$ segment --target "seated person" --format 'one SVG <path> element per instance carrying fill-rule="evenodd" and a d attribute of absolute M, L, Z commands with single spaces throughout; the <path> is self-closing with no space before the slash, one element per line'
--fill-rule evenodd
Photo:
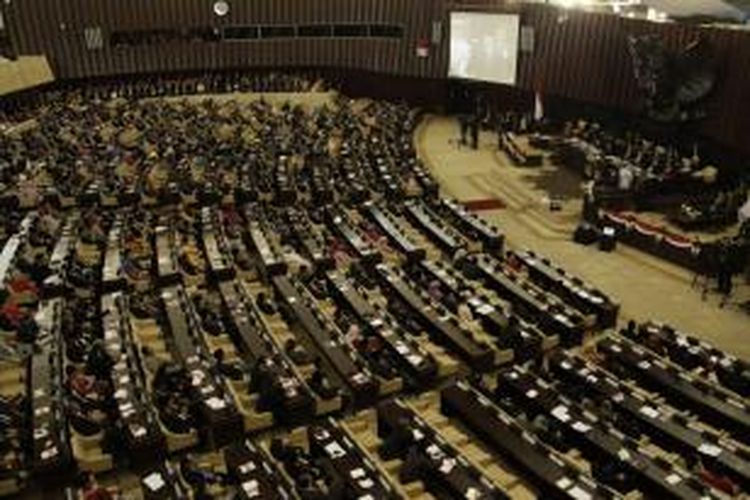
<path fill-rule="evenodd" d="M 236 362 L 227 362 L 225 356 L 225 352 L 221 348 L 214 350 L 213 356 L 218 370 L 220 374 L 230 379 L 236 381 L 242 380 L 244 377 L 244 372 Z"/>
<path fill-rule="evenodd" d="M 156 317 L 160 310 L 158 306 L 156 297 L 151 293 L 137 293 L 131 296 L 130 305 L 130 309 L 136 318 L 141 319 L 153 318 Z"/>
<path fill-rule="evenodd" d="M 400 417 L 397 424 L 386 437 L 382 442 L 379 449 L 379 455 L 386 461 L 391 460 L 402 455 L 404 451 L 410 447 L 414 442 L 415 437 L 413 432 L 411 419 L 404 417 Z"/>
<path fill-rule="evenodd" d="M 307 364 L 313 361 L 312 357 L 308 351 L 293 338 L 290 338 L 285 342 L 284 347 L 285 352 L 294 363 L 298 365 L 302 365 Z"/>
<path fill-rule="evenodd" d="M 110 380 L 112 369 L 115 363 L 114 361 L 106 350 L 102 341 L 97 339 L 92 345 L 88 352 L 86 364 L 86 372 L 93 375 L 99 380 Z"/>
<path fill-rule="evenodd" d="M 118 496 L 117 488 L 106 488 L 98 483 L 93 473 L 85 473 L 84 483 L 82 488 L 82 496 L 83 500 L 110 500 Z"/>
<path fill-rule="evenodd" d="M 69 399 L 66 405 L 66 415 L 69 423 L 74 430 L 83 436 L 88 437 L 94 436 L 101 432 L 107 422 L 107 417 L 105 413 L 100 410 L 96 410 L 78 402 Z"/>
<path fill-rule="evenodd" d="M 256 298 L 256 302 L 258 307 L 262 313 L 268 315 L 272 315 L 276 313 L 276 308 L 272 301 L 264 292 L 260 292 Z"/>
<path fill-rule="evenodd" d="M 206 499 L 213 498 L 208 494 L 207 489 L 212 485 L 226 485 L 229 481 L 225 474 L 207 470 L 196 465 L 193 459 L 190 455 L 185 455 L 180 462 L 179 469 L 181 475 L 192 488 L 196 500 L 201 499 Z"/>
<path fill-rule="evenodd" d="M 66 382 L 69 390 L 74 394 L 82 398 L 89 398 L 93 393 L 95 388 L 96 378 L 90 375 L 86 375 L 83 371 L 71 364 L 66 366 L 65 370 L 66 376 Z"/>
<path fill-rule="evenodd" d="M 192 400 L 193 395 L 191 381 L 185 369 L 181 366 L 174 363 L 163 363 L 159 368 L 153 380 L 153 389 L 160 418 L 163 423 L 171 432 L 180 433 L 187 433 L 197 425 L 191 412 Z"/>
<path fill-rule="evenodd" d="M 320 358 L 317 358 L 314 362 L 315 367 L 307 382 L 310 387 L 324 399 L 330 399 L 336 396 L 338 392 L 336 388 L 333 387 L 328 379 L 323 372 Z"/>

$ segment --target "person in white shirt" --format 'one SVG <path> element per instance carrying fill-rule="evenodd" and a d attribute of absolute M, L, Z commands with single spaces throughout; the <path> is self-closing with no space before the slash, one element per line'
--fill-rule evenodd
<path fill-rule="evenodd" d="M 620 167 L 618 174 L 618 186 L 620 190 L 625 191 L 630 191 L 633 185 L 634 175 L 632 169 L 628 165 L 624 165 Z"/>

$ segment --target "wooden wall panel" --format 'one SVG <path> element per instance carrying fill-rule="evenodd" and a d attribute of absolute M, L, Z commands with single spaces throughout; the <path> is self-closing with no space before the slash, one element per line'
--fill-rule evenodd
<path fill-rule="evenodd" d="M 230 1 L 230 12 L 224 19 L 213 16 L 212 0 L 67 0 L 26 0 L 12 3 L 13 17 L 19 33 L 14 42 L 22 54 L 46 53 L 59 77 L 82 77 L 109 74 L 227 67 L 240 65 L 265 66 L 302 66 L 315 65 L 385 71 L 406 75 L 434 76 L 441 73 L 441 59 L 418 60 L 415 55 L 416 39 L 429 36 L 432 21 L 442 19 L 444 5 L 442 0 L 421 0 L 410 2 L 398 0 L 278 0 Z M 403 24 L 406 35 L 402 41 L 347 39 L 321 40 L 273 40 L 217 44 L 188 42 L 115 50 L 107 46 L 103 50 L 91 51 L 85 48 L 84 29 L 91 26 L 102 26 L 105 37 L 115 31 L 151 30 L 162 28 L 177 28 L 212 27 L 249 24 L 322 23 L 382 22 Z"/>

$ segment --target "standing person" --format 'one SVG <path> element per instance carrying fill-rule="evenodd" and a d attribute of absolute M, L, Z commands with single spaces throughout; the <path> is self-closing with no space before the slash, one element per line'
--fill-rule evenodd
<path fill-rule="evenodd" d="M 732 248 L 729 243 L 724 242 L 721 246 L 719 250 L 717 270 L 718 290 L 725 298 L 731 294 L 732 288 L 732 257 L 731 253 Z"/>
<path fill-rule="evenodd" d="M 478 147 L 479 128 L 480 120 L 479 116 L 474 116 L 471 121 L 470 127 L 471 129 L 471 140 L 472 142 L 471 147 L 476 150 Z"/>
<path fill-rule="evenodd" d="M 467 138 L 468 130 L 469 126 L 468 121 L 466 116 L 462 114 L 458 116 L 459 125 L 460 129 L 460 138 L 459 145 L 467 145 Z"/>

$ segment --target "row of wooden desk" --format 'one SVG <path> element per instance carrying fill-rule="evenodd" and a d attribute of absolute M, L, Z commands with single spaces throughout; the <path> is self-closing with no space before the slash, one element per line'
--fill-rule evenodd
<path fill-rule="evenodd" d="M 235 274 L 235 270 L 233 262 L 227 249 L 226 239 L 224 237 L 223 228 L 219 222 L 216 212 L 211 207 L 205 207 L 201 209 L 201 218 L 202 238 L 206 259 L 208 263 L 210 275 L 216 280 L 220 281 L 233 278 Z"/>
<path fill-rule="evenodd" d="M 469 498 L 489 500 L 499 500 L 508 498 L 503 492 L 492 484 L 490 480 L 463 458 L 458 451 L 449 444 L 436 432 L 413 412 L 397 399 L 380 404 L 377 409 L 378 434 L 391 449 L 381 451 L 381 455 L 385 461 L 396 457 L 384 455 L 384 451 L 395 454 L 405 462 L 404 466 L 409 467 L 410 451 L 415 449 L 422 465 L 414 471 L 417 477 L 403 479 L 408 480 L 421 479 L 427 489 L 434 494 L 444 493 L 448 498 Z M 394 433 L 409 437 L 406 441 L 393 443 L 394 439 L 389 444 L 389 437 Z"/>
<path fill-rule="evenodd" d="M 491 304 L 472 291 L 467 301 L 474 317 L 478 319 L 485 331 L 497 338 L 498 344 L 504 348 L 513 349 L 515 362 L 520 362 L 537 356 L 544 349 L 554 342 L 555 337 L 546 337 L 535 327 L 519 318 L 519 328 L 515 334 L 517 338 L 512 338 L 509 328 L 511 313 L 500 306 Z M 461 291 L 458 281 L 458 272 L 447 264 L 430 261 L 423 261 L 420 266 L 430 276 L 436 279 L 454 294 L 460 295 Z"/>
<path fill-rule="evenodd" d="M 597 344 L 598 351 L 610 360 L 625 368 L 630 375 L 641 384 L 663 395 L 677 406 L 687 408 L 699 415 L 709 423 L 727 431 L 736 439 L 746 444 L 750 444 L 750 410 L 745 402 L 722 391 L 718 391 L 709 383 L 702 381 L 675 367 L 671 366 L 647 350 L 623 338 L 605 338 Z"/>
<path fill-rule="evenodd" d="M 424 204 L 418 201 L 410 201 L 405 204 L 406 214 L 421 228 L 438 247 L 452 256 L 460 249 L 464 249 L 466 245 L 464 239 L 451 227 L 447 225 Z"/>
<path fill-rule="evenodd" d="M 304 331 L 309 337 L 316 348 L 327 360 L 352 393 L 356 403 L 361 404 L 371 403 L 377 397 L 379 390 L 379 383 L 368 370 L 359 366 L 356 357 L 347 344 L 326 328 L 310 307 L 305 299 L 292 281 L 287 276 L 275 276 L 273 282 L 277 294 L 292 313 Z"/>
<path fill-rule="evenodd" d="M 394 499 L 398 497 L 389 483 L 382 477 L 380 473 L 341 429 L 330 419 L 326 423 L 310 425 L 307 429 L 307 434 L 310 452 L 312 456 L 330 464 L 331 468 L 345 485 L 345 496 L 353 498 Z"/>
<path fill-rule="evenodd" d="M 168 222 L 157 227 L 155 231 L 155 248 L 158 280 L 159 286 L 166 286 L 173 285 L 180 282 L 181 278 L 180 264 L 179 266 L 174 240 L 175 236 L 174 231 Z"/>
<path fill-rule="evenodd" d="M 265 362 L 268 371 L 273 373 L 281 393 L 280 405 L 272 410 L 276 419 L 283 422 L 301 422 L 315 413 L 315 400 L 309 388 L 295 373 L 286 357 L 269 338 L 261 325 L 256 312 L 240 283 L 231 280 L 220 283 L 218 287 L 229 316 L 235 345 L 239 346 L 244 355 L 254 363 Z"/>
<path fill-rule="evenodd" d="M 123 289 L 126 283 L 123 274 L 122 264 L 123 262 L 122 234 L 124 227 L 123 218 L 121 214 L 117 214 L 108 233 L 107 240 L 107 244 L 104 256 L 104 263 L 102 271 L 102 279 L 103 289 L 108 292 Z"/>
<path fill-rule="evenodd" d="M 66 286 L 66 274 L 68 265 L 78 236 L 77 232 L 78 218 L 77 214 L 73 213 L 67 219 L 64 224 L 60 234 L 58 240 L 53 249 L 49 264 L 49 275 L 44 281 L 43 285 L 45 297 L 55 297 L 63 294 Z"/>
<path fill-rule="evenodd" d="M 561 297 L 568 303 L 583 313 L 596 315 L 598 327 L 604 329 L 616 326 L 619 305 L 600 291 L 576 278 L 571 276 L 564 270 L 554 265 L 547 259 L 539 256 L 531 250 L 513 253 L 528 269 L 530 279 Z"/>
<path fill-rule="evenodd" d="M 17 252 L 26 240 L 31 229 L 36 219 L 36 214 L 29 212 L 20 223 L 18 231 L 7 240 L 0 255 L 0 286 L 4 286 L 15 261 Z"/>
<path fill-rule="evenodd" d="M 29 461 L 34 476 L 50 476 L 64 473 L 71 465 L 72 458 L 64 404 L 62 369 L 63 350 L 62 335 L 62 319 L 64 303 L 63 298 L 55 298 L 41 302 L 36 318 L 40 331 L 37 342 L 37 349 L 31 357 L 27 381 L 31 420 L 29 432 L 32 452 Z"/>
<path fill-rule="evenodd" d="M 746 489 L 750 486 L 750 455 L 746 452 L 730 443 L 725 442 L 709 431 L 691 427 L 687 417 L 641 394 L 603 370 L 576 357 L 560 353 L 550 358 L 550 369 L 562 383 L 561 390 L 570 391 L 571 395 L 583 392 L 600 404 L 607 401 L 626 418 L 636 422 L 651 439 L 666 449 L 673 450 L 685 455 L 702 455 L 707 459 L 705 465 L 710 469 L 722 474 L 727 474 Z"/>
<path fill-rule="evenodd" d="M 750 397 L 750 363 L 720 350 L 702 340 L 685 334 L 663 324 L 649 322 L 640 326 L 633 333 L 623 329 L 620 333 L 635 342 L 651 346 L 658 346 L 671 361 L 689 371 L 698 370 L 707 377 L 711 372 L 715 372 L 719 384 L 742 397 Z"/>
<path fill-rule="evenodd" d="M 426 254 L 425 249 L 412 242 L 403 232 L 398 226 L 392 215 L 372 202 L 368 202 L 365 206 L 366 213 L 371 219 L 383 232 L 392 244 L 411 261 L 418 261 L 424 258 Z"/>
<path fill-rule="evenodd" d="M 190 305 L 184 291 L 181 286 L 170 286 L 162 289 L 161 294 L 167 319 L 172 336 L 175 355 L 188 372 L 191 377 L 194 394 L 199 402 L 200 414 L 203 420 L 205 433 L 215 446 L 220 446 L 233 442 L 243 431 L 243 424 L 234 401 L 223 386 L 222 381 L 216 377 L 211 369 L 211 362 L 200 340 L 194 339 L 194 335 L 199 335 L 200 326 L 187 309 Z"/>
<path fill-rule="evenodd" d="M 507 274 L 499 262 L 486 255 L 479 255 L 468 260 L 466 268 L 470 275 L 476 275 L 503 298 L 513 305 L 514 311 L 529 321 L 538 324 L 543 331 L 560 335 L 562 344 L 567 347 L 578 345 L 582 342 L 584 330 L 583 318 L 576 312 L 563 304 L 550 301 L 549 297 L 533 289 L 518 279 Z"/>
<path fill-rule="evenodd" d="M 270 277 L 285 274 L 287 270 L 287 265 L 283 258 L 283 254 L 281 250 L 271 237 L 266 234 L 266 230 L 258 219 L 250 218 L 254 216 L 248 212 L 249 221 L 248 228 L 249 241 L 252 247 L 260 257 L 263 273 Z"/>
<path fill-rule="evenodd" d="M 290 208 L 287 212 L 287 220 L 293 229 L 296 238 L 303 249 L 307 256 L 317 269 L 328 269 L 334 266 L 333 261 L 328 252 L 324 238 L 314 230 L 312 223 L 305 212 Z"/>
<path fill-rule="evenodd" d="M 359 292 L 354 285 L 342 275 L 335 271 L 328 271 L 327 277 L 329 289 L 337 300 L 355 314 L 360 323 L 364 325 L 380 337 L 388 348 L 400 362 L 399 366 L 420 383 L 431 383 L 437 375 L 437 366 L 434 359 L 426 353 L 415 343 L 408 340 L 397 332 L 397 325 L 389 324 L 388 318 L 377 312 L 373 306 Z"/>
<path fill-rule="evenodd" d="M 344 212 L 329 210 L 328 215 L 329 221 L 339 234 L 354 251 L 360 260 L 364 263 L 369 264 L 382 261 L 382 256 L 361 234 L 357 229 L 355 229 Z"/>
<path fill-rule="evenodd" d="M 486 221 L 471 213 L 462 205 L 458 201 L 446 198 L 441 198 L 438 207 L 451 218 L 456 221 L 459 228 L 470 234 L 472 238 L 481 242 L 486 252 L 495 252 L 502 254 L 505 238 L 500 230 Z"/>
<path fill-rule="evenodd" d="M 244 440 L 227 447 L 223 454 L 228 473 L 238 485 L 236 492 L 237 498 L 244 500 L 275 499 L 285 500 L 295 498 L 292 492 L 292 488 L 282 479 L 276 467 L 266 453 L 249 440 Z"/>
<path fill-rule="evenodd" d="M 699 499 L 709 492 L 690 475 L 666 462 L 660 462 L 650 457 L 639 449 L 638 443 L 615 429 L 602 424 L 596 416 L 582 409 L 575 403 L 562 396 L 548 384 L 530 373 L 512 369 L 498 375 L 498 395 L 509 394 L 515 399 L 520 407 L 532 414 L 540 413 L 554 420 L 565 436 L 587 458 L 594 468 L 601 467 L 607 463 L 614 464 L 629 475 L 626 484 L 618 486 L 630 491 L 637 490 L 648 496 L 664 496 L 683 499 Z"/>
<path fill-rule="evenodd" d="M 542 498 L 570 498 L 582 500 L 606 499 L 613 496 L 610 491 L 597 485 L 590 477 L 584 476 L 570 466 L 566 464 L 534 436 L 524 429 L 508 415 L 496 407 L 485 397 L 463 382 L 459 382 L 441 390 L 441 405 L 443 413 L 459 420 L 486 444 L 530 479 L 539 492 Z"/>
<path fill-rule="evenodd" d="M 430 303 L 424 299 L 396 272 L 384 264 L 378 264 L 375 271 L 384 290 L 389 294 L 393 294 L 401 300 L 419 320 L 424 326 L 431 337 L 448 346 L 467 363 L 475 369 L 482 371 L 490 371 L 495 365 L 495 355 L 489 346 L 479 343 L 472 338 L 471 333 L 462 329 L 457 325 L 440 316 Z"/>
<path fill-rule="evenodd" d="M 163 459 L 166 455 L 166 441 L 156 414 L 154 402 L 147 396 L 150 392 L 139 364 L 139 354 L 131 337 L 126 298 L 120 291 L 111 294 L 103 295 L 101 299 L 105 348 L 115 362 L 112 372 L 112 379 L 114 387 L 114 397 L 123 433 L 123 439 L 132 460 L 136 462 L 152 460 L 156 457 Z"/>
<path fill-rule="evenodd" d="M 169 461 L 166 461 L 158 467 L 150 470 L 141 477 L 140 484 L 144 500 L 162 500 L 166 498 L 173 500 L 187 500 L 193 497 L 188 487 L 182 482 L 178 471 Z"/>

